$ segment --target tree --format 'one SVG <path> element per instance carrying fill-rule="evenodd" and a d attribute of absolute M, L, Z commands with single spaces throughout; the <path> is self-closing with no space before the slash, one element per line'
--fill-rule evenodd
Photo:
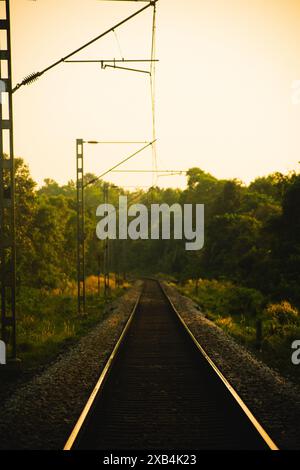
<path fill-rule="evenodd" d="M 214 213 L 220 215 L 228 213 L 238 213 L 240 209 L 241 204 L 243 195 L 243 189 L 240 182 L 236 180 L 232 180 L 230 181 L 226 181 L 220 194 L 216 198 L 214 206 Z"/>
<path fill-rule="evenodd" d="M 34 251 L 32 235 L 34 224 L 34 214 L 37 202 L 36 194 L 35 192 L 36 184 L 31 177 L 29 171 L 28 167 L 21 158 L 15 158 L 15 188 L 16 210 L 16 236 L 17 266 L 17 284 L 19 285 L 24 282 L 28 282 L 31 275 L 31 269 L 30 264 Z"/>
<path fill-rule="evenodd" d="M 254 218 L 246 215 L 228 214 L 214 216 L 207 230 L 206 241 L 203 256 L 204 269 L 209 276 L 218 278 L 222 277 L 239 282 L 247 281 L 255 268 L 261 224 Z"/>

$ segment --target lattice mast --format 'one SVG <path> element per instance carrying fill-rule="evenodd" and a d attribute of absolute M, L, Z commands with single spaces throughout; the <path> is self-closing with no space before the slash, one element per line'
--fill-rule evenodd
<path fill-rule="evenodd" d="M 13 124 L 12 81 L 11 46 L 10 15 L 10 0 L 0 0 L 0 58 L 1 62 L 0 71 L 0 163 L 0 271 L 1 293 L 1 338 L 6 343 L 9 355 L 12 359 L 16 359 L 16 246 L 15 223 L 15 182 Z"/>

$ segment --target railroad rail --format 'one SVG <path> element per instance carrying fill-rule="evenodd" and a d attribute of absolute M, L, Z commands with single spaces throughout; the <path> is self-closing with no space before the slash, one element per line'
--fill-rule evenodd
<path fill-rule="evenodd" d="M 172 302 L 159 282 L 154 280 L 146 280 L 141 294 L 119 340 L 65 446 L 64 450 L 108 450 L 186 449 L 202 450 L 207 449 L 267 449 L 278 450 L 276 445 L 195 338 L 177 311 Z"/>

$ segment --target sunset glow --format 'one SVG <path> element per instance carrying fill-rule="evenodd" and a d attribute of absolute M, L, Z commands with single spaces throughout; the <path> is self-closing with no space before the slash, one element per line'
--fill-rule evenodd
<path fill-rule="evenodd" d="M 239 178 L 247 182 L 257 176 L 276 171 L 286 172 L 297 168 L 300 151 L 299 131 L 300 121 L 300 106 L 293 105 L 291 99 L 292 83 L 300 77 L 299 30 L 300 10 L 299 2 L 292 0 L 253 1 L 239 0 L 191 0 L 187 1 L 161 0 L 158 5 L 157 54 L 160 62 L 157 68 L 157 115 L 158 169 L 185 169 L 196 166 L 224 178 Z M 151 138 L 151 107 L 148 76 L 115 70 L 101 70 L 98 64 L 66 65 L 58 67 L 34 84 L 17 92 L 14 99 L 16 152 L 28 162 L 34 178 L 41 183 L 46 176 L 64 182 L 75 178 L 74 147 L 76 138 L 114 140 L 124 139 L 147 140 Z M 105 2 L 94 0 L 40 0 L 36 2 L 25 0 L 14 0 L 12 5 L 13 70 L 14 84 L 31 73 L 39 70 L 110 27 L 143 5 L 133 2 Z M 120 49 L 125 58 L 150 57 L 152 8 L 122 27 L 117 33 L 118 41 L 112 33 L 76 57 L 81 58 L 120 58 Z M 135 149 L 137 146 L 112 147 L 87 148 L 86 170 L 97 174 Z M 149 185 L 152 181 L 151 174 L 116 174 L 109 177 L 114 183 L 125 185 Z M 150 149 L 123 168 L 152 169 Z M 185 186 L 185 177 L 159 178 L 158 183 L 164 186 Z"/>

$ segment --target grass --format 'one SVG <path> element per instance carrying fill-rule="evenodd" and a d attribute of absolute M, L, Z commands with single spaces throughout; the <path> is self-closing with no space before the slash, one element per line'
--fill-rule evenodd
<path fill-rule="evenodd" d="M 300 315 L 297 309 L 284 300 L 282 302 L 265 306 L 266 302 L 262 295 L 259 291 L 237 286 L 228 281 L 207 280 L 203 279 L 197 281 L 189 280 L 182 286 L 175 285 L 182 294 L 191 298 L 198 304 L 201 311 L 211 320 L 239 342 L 251 350 L 260 359 L 293 381 L 299 383 L 299 366 L 293 365 L 291 359 L 293 351 L 291 347 L 293 341 L 300 338 Z M 260 319 L 262 326 L 262 338 L 258 348 L 257 335 L 257 323 Z"/>
<path fill-rule="evenodd" d="M 110 282 L 110 295 L 108 299 L 104 298 L 103 292 L 98 296 L 97 277 L 89 277 L 86 282 L 87 294 L 86 304 L 87 315 L 79 316 L 77 312 L 77 301 L 76 284 L 70 284 L 63 292 L 58 290 L 49 292 L 35 289 L 23 288 L 19 294 L 17 310 L 18 316 L 17 322 L 18 356 L 22 361 L 23 369 L 29 369 L 49 363 L 59 354 L 84 335 L 95 325 L 103 320 L 107 314 L 105 306 L 108 302 L 123 294 L 128 284 L 120 288 L 115 286 L 114 282 Z"/>

